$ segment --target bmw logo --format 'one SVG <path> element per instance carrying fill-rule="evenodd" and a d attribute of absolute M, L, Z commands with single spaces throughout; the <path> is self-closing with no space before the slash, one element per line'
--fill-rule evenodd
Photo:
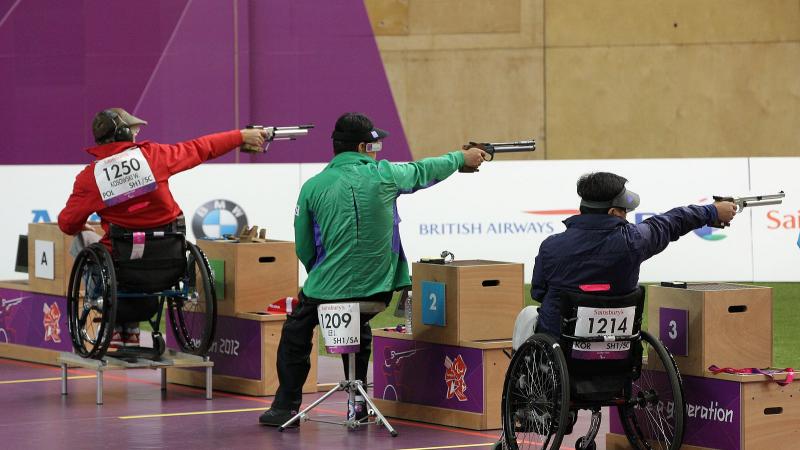
<path fill-rule="evenodd" d="M 217 199 L 205 203 L 196 210 L 192 219 L 192 231 L 197 239 L 219 239 L 226 235 L 238 235 L 242 230 L 248 226 L 248 222 L 247 217 L 243 209 L 233 201 L 221 199 Z"/>

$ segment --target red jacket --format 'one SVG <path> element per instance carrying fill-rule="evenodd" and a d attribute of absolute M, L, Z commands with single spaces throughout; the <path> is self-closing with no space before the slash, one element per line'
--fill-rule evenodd
<path fill-rule="evenodd" d="M 171 194 L 168 181 L 170 176 L 194 167 L 205 161 L 218 157 L 239 146 L 243 143 L 241 132 L 237 130 L 203 136 L 193 140 L 173 145 L 162 144 L 146 141 L 134 143 L 130 142 L 117 142 L 101 145 L 86 150 L 98 159 L 88 165 L 77 175 L 72 192 L 65 207 L 59 214 L 58 225 L 65 234 L 74 235 L 81 231 L 89 216 L 96 211 L 101 218 L 101 224 L 106 233 L 102 241 L 109 248 L 108 229 L 110 223 L 127 228 L 140 229 L 157 227 L 173 221 L 183 213 Z M 139 147 L 151 170 L 156 183 L 155 189 L 140 196 L 126 200 L 112 206 L 107 206 L 103 200 L 95 178 L 95 166 L 98 161 L 124 151 L 133 147 Z"/>

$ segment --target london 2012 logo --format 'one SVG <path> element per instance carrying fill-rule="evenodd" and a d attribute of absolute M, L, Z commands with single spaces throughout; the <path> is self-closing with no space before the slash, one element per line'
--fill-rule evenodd
<path fill-rule="evenodd" d="M 453 360 L 446 356 L 444 364 L 446 369 L 445 376 L 445 380 L 447 387 L 446 399 L 450 399 L 454 397 L 459 401 L 463 402 L 469 400 L 466 394 L 467 386 L 465 380 L 465 376 L 467 371 L 467 367 L 461 355 L 460 354 Z"/>
<path fill-rule="evenodd" d="M 51 341 L 55 343 L 61 343 L 60 332 L 61 332 L 59 322 L 61 315 L 60 309 L 55 301 L 52 305 L 48 305 L 46 301 L 43 305 L 43 324 L 45 332 L 44 339 L 45 342 Z"/>
<path fill-rule="evenodd" d="M 196 238 L 200 239 L 204 238 L 217 239 L 221 238 L 227 235 L 239 235 L 241 231 L 248 226 L 247 216 L 241 206 L 232 201 L 223 199 L 217 199 L 205 203 L 196 210 L 192 219 L 192 230 Z"/>

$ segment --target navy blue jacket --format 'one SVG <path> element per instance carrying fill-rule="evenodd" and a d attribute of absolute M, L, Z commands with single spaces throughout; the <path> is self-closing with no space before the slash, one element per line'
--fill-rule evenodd
<path fill-rule="evenodd" d="M 542 303 L 536 330 L 558 336 L 560 331 L 559 291 L 564 290 L 579 291 L 579 285 L 594 284 L 610 284 L 612 296 L 631 292 L 638 284 L 640 265 L 646 260 L 664 250 L 670 242 L 695 229 L 714 223 L 717 219 L 717 211 L 713 205 L 677 207 L 663 214 L 651 217 L 638 224 L 632 224 L 621 218 L 606 214 L 585 214 L 572 216 L 564 221 L 567 228 L 564 232 L 549 237 L 542 242 L 534 266 L 531 291 L 532 298 Z"/>

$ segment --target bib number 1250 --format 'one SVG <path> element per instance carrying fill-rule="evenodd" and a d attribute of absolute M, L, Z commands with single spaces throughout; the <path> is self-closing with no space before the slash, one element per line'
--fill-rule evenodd
<path fill-rule="evenodd" d="M 107 167 L 102 168 L 108 182 L 113 179 L 117 179 L 130 174 L 131 172 L 141 170 L 141 163 L 135 158 L 131 158 L 130 160 L 124 160 L 119 163 L 114 163 Z"/>

